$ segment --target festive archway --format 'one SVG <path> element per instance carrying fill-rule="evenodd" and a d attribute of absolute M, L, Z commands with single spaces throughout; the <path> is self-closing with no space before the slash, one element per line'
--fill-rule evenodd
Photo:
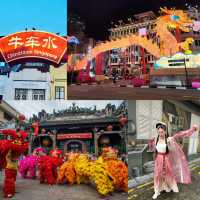
<path fill-rule="evenodd" d="M 23 32 L 18 32 L 1 38 L 0 41 L 0 50 L 5 62 L 10 63 L 18 61 L 18 62 L 22 62 L 27 59 L 31 60 L 31 59 L 47 61 L 52 63 L 59 64 L 65 53 L 67 49 L 67 40 L 63 37 L 59 36 L 55 34 L 42 31 L 25 31 Z"/>

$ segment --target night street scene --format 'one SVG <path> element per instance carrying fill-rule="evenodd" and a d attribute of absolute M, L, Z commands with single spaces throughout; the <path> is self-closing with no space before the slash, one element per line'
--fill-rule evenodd
<path fill-rule="evenodd" d="M 199 132 L 200 112 L 200 105 L 198 101 L 151 100 L 136 100 L 132 101 L 128 101 L 128 167 L 129 174 L 128 189 L 128 200 L 144 200 L 148 199 L 169 200 L 180 200 L 184 199 L 189 200 L 196 200 L 200 199 L 199 194 L 200 190 L 199 186 L 200 182 L 200 136 Z M 162 143 L 162 137 L 164 137 L 164 143 Z"/>
<path fill-rule="evenodd" d="M 168 94 L 173 100 L 188 100 L 194 97 L 198 100 L 200 97 L 200 59 L 199 55 L 200 47 L 200 21 L 199 3 L 195 1 L 177 0 L 173 1 L 145 0 L 140 1 L 122 0 L 117 1 L 113 0 L 106 1 L 88 0 L 83 1 L 79 0 L 68 0 L 68 61 L 67 65 L 68 73 L 68 99 L 123 99 L 127 100 L 136 99 L 168 99 L 163 93 Z"/>
<path fill-rule="evenodd" d="M 34 200 L 59 200 L 63 199 L 76 200 L 126 200 L 128 196 L 128 156 L 126 147 L 128 139 L 128 114 L 126 101 L 45 101 L 41 102 L 25 101 L 1 101 L 0 106 L 0 189 L 0 198 L 11 198 L 14 200 L 25 200 L 29 199 Z"/>

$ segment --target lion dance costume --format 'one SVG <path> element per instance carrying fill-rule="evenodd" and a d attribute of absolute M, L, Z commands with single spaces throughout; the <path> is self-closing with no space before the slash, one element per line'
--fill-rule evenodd
<path fill-rule="evenodd" d="M 6 139 L 0 141 L 0 158 L 1 156 L 0 163 L 0 168 L 5 169 L 5 177 L 3 189 L 5 199 L 6 198 L 11 198 L 15 193 L 15 186 L 16 178 L 17 174 L 18 160 L 21 154 L 23 154 L 28 148 L 28 142 L 25 142 L 26 136 L 27 138 L 27 133 L 24 131 L 20 130 L 16 131 L 12 129 L 9 129 L 1 131 L 6 137 Z M 12 136 L 12 139 L 10 140 L 7 139 L 7 136 Z"/>
<path fill-rule="evenodd" d="M 40 179 L 40 183 L 46 183 L 50 185 L 56 184 L 57 182 L 57 173 L 58 167 L 62 164 L 62 160 L 61 155 L 62 155 L 62 151 L 60 150 L 55 149 L 55 150 L 50 151 L 50 155 L 44 156 L 42 156 L 39 160 L 39 167 Z"/>
<path fill-rule="evenodd" d="M 71 185 L 77 183 L 77 184 L 86 183 L 86 184 L 91 183 L 95 184 L 96 188 L 100 195 L 105 196 L 114 191 L 115 190 L 127 192 L 128 190 L 128 171 L 127 167 L 124 162 L 123 162 L 117 158 L 118 151 L 112 148 L 108 147 L 103 149 L 102 155 L 95 161 L 91 161 L 88 154 L 79 154 L 71 153 L 67 160 L 60 168 L 58 179 L 58 183 L 64 183 L 65 181 Z"/>
<path fill-rule="evenodd" d="M 44 149 L 40 147 L 34 150 L 32 155 L 27 156 L 23 159 L 20 161 L 19 166 L 19 171 L 22 177 L 24 178 L 28 178 L 32 179 L 36 178 L 36 173 L 38 165 L 38 162 L 41 156 L 44 156 L 46 153 L 45 149 Z"/>

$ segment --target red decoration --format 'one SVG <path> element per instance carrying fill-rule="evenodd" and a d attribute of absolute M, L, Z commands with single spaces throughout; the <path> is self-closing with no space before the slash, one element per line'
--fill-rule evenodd
<path fill-rule="evenodd" d="M 47 139 L 43 139 L 42 144 L 46 147 L 50 146 L 50 140 L 46 138 Z"/>
<path fill-rule="evenodd" d="M 32 122 L 32 126 L 34 129 L 34 136 L 37 137 L 39 133 L 39 123 L 38 122 L 34 122 L 33 124 Z"/>
<path fill-rule="evenodd" d="M 25 116 L 22 114 L 19 115 L 19 120 L 22 121 L 26 120 L 25 119 Z"/>
<path fill-rule="evenodd" d="M 57 137 L 58 140 L 69 139 L 91 139 L 92 137 L 92 133 L 81 133 L 71 134 L 65 133 L 67 134 L 58 134 Z"/>
<path fill-rule="evenodd" d="M 110 141 L 109 137 L 105 136 L 102 136 L 100 139 L 100 144 L 107 145 L 111 142 Z"/>
<path fill-rule="evenodd" d="M 2 54 L 4 58 L 7 63 L 17 60 L 22 60 L 26 58 L 32 58 L 49 60 L 50 61 L 58 64 L 61 60 L 67 48 L 67 41 L 66 39 L 55 34 L 39 31 L 26 31 L 24 32 L 18 32 L 7 36 L 0 39 L 0 49 Z"/>
<path fill-rule="evenodd" d="M 128 121 L 129 120 L 125 117 L 121 117 L 119 121 L 122 126 L 126 125 Z"/>
<path fill-rule="evenodd" d="M 107 131 L 112 131 L 113 130 L 113 126 L 112 125 L 108 125 L 107 127 Z"/>

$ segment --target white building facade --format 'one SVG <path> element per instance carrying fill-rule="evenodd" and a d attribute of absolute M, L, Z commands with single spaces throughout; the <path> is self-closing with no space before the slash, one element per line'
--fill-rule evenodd
<path fill-rule="evenodd" d="M 43 73 L 40 71 L 34 68 L 28 69 L 26 68 L 21 71 L 17 72 L 10 72 L 10 73 L 9 77 L 4 75 L 0 75 L 0 92 L 5 100 L 49 100 L 50 98 L 50 86 L 51 82 L 50 73 L 48 72 Z"/>

